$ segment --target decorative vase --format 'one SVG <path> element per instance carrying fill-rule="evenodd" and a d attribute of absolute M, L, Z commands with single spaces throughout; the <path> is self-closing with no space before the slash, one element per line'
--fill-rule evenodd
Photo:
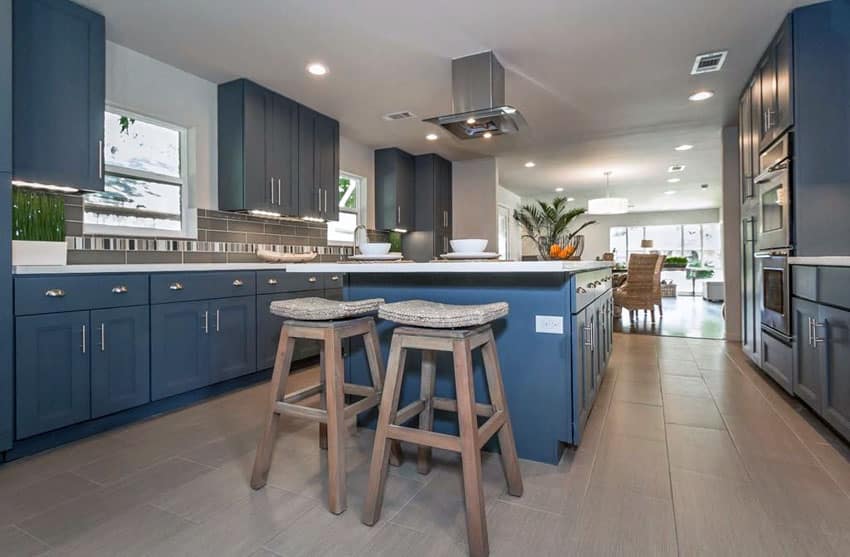
<path fill-rule="evenodd" d="M 38 266 L 59 265 L 63 266 L 67 264 L 67 242 L 65 242 L 12 240 L 12 264 L 15 266 Z"/>

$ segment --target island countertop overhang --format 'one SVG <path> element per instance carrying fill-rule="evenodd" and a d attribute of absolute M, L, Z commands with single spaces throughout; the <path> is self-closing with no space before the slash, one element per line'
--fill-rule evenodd
<path fill-rule="evenodd" d="M 470 261 L 468 262 L 416 262 L 354 263 L 347 262 L 329 263 L 308 263 L 288 264 L 286 268 L 287 272 L 302 273 L 370 273 L 393 274 L 421 273 L 425 274 L 466 273 L 565 273 L 572 274 L 582 272 L 614 268 L 614 262 L 588 261 Z"/>

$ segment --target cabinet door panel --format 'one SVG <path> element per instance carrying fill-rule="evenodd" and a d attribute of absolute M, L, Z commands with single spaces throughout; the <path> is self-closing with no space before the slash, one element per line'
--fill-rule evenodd
<path fill-rule="evenodd" d="M 739 139 L 741 198 L 742 203 L 752 198 L 754 194 L 753 184 L 754 170 L 752 164 L 753 162 L 751 136 L 752 108 L 750 92 L 749 86 L 742 96 L 739 105 Z"/>
<path fill-rule="evenodd" d="M 281 327 L 284 319 L 274 315 L 268 310 L 272 301 L 283 300 L 305 297 L 316 296 L 316 291 L 305 291 L 297 292 L 260 295 L 256 297 L 257 335 L 257 369 L 268 369 L 274 365 Z M 293 361 L 315 356 L 319 354 L 319 342 L 300 339 L 296 341 Z"/>
<path fill-rule="evenodd" d="M 338 220 L 339 216 L 338 203 L 339 154 L 339 126 L 337 121 L 320 114 L 316 118 L 315 135 L 314 164 L 318 188 L 320 189 L 320 205 L 323 218 L 330 221 Z"/>
<path fill-rule="evenodd" d="M 824 342 L 820 344 L 821 354 L 824 361 L 822 366 L 823 374 L 822 396 L 823 406 L 823 416 L 827 421 L 847 438 L 850 439 L 850 312 L 827 306 L 819 306 L 820 323 L 824 326 L 817 328 L 818 338 L 824 338 Z"/>
<path fill-rule="evenodd" d="M 14 43 L 13 84 L 14 96 L 13 139 L 14 175 L 16 179 L 51 184 L 58 184 L 96 191 L 103 191 L 102 155 L 105 97 L 105 26 L 103 16 L 72 3 L 47 0 L 15 0 L 13 7 Z"/>
<path fill-rule="evenodd" d="M 578 445 L 589 411 L 589 400 L 586 395 L 587 391 L 585 387 L 586 377 L 585 369 L 587 365 L 585 341 L 586 335 L 586 320 L 584 311 L 572 316 L 572 371 L 573 383 L 572 387 L 573 403 L 573 442 Z"/>
<path fill-rule="evenodd" d="M 319 218 L 317 178 L 315 174 L 315 129 L 317 113 L 307 107 L 299 106 L 298 123 L 299 134 L 298 147 L 298 215 Z"/>
<path fill-rule="evenodd" d="M 759 147 L 762 151 L 775 138 L 773 121 L 776 117 L 776 83 L 775 60 L 774 52 L 771 48 L 765 55 L 759 68 L 761 95 L 761 104 L 762 114 Z"/>
<path fill-rule="evenodd" d="M 222 381 L 256 371 L 256 310 L 255 299 L 252 295 L 246 297 L 222 299 L 210 302 L 210 331 L 209 335 L 211 372 L 213 382 Z"/>
<path fill-rule="evenodd" d="M 150 327 L 148 306 L 91 311 L 92 338 L 91 385 L 92 419 L 146 403 L 150 401 Z"/>
<path fill-rule="evenodd" d="M 794 394 L 804 401 L 817 413 L 821 412 L 821 396 L 822 391 L 820 347 L 812 347 L 810 321 L 819 319 L 817 304 L 795 298 L 792 300 L 793 322 L 793 329 L 795 333 L 795 340 L 793 348 L 794 359 L 793 388 Z"/>
<path fill-rule="evenodd" d="M 155 305 L 151 307 L 151 399 L 156 400 L 205 386 L 211 383 L 209 360 L 209 336 L 210 324 L 208 303 L 203 301 Z"/>
<path fill-rule="evenodd" d="M 787 18 L 776 39 L 774 47 L 775 67 L 775 81 L 776 87 L 774 104 L 776 113 L 771 122 L 775 131 L 774 135 L 778 137 L 783 131 L 792 125 L 794 120 L 793 109 L 793 61 L 792 38 L 790 18 Z"/>
<path fill-rule="evenodd" d="M 266 122 L 268 117 L 266 99 L 266 92 L 258 85 L 248 81 L 244 81 L 244 87 L 243 108 L 244 112 L 242 153 L 244 158 L 243 176 L 244 184 L 244 199 L 245 206 L 239 209 L 270 209 L 270 183 L 266 173 Z"/>
<path fill-rule="evenodd" d="M 297 214 L 298 204 L 298 191 L 297 187 L 299 166 L 298 161 L 298 106 L 296 102 L 276 94 L 276 146 L 277 168 L 276 175 L 278 182 L 275 197 L 278 207 L 278 212 L 285 214 Z"/>
<path fill-rule="evenodd" d="M 89 311 L 76 312 L 16 318 L 16 395 L 17 439 L 24 438 L 85 420 L 90 417 L 90 386 L 89 355 L 91 348 L 89 331 Z"/>

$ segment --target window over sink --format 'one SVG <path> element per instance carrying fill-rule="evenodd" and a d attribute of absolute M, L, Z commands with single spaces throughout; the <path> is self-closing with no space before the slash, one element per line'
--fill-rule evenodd
<path fill-rule="evenodd" d="M 339 208 L 339 220 L 327 222 L 328 243 L 351 245 L 354 240 L 354 232 L 357 225 L 366 222 L 366 196 L 365 191 L 367 178 L 342 171 L 338 181 L 338 193 L 337 200 Z"/>
<path fill-rule="evenodd" d="M 84 231 L 88 234 L 112 234 L 150 236 L 187 236 L 190 232 L 188 224 L 188 198 L 187 129 L 182 127 L 113 107 L 107 107 L 104 117 L 104 193 L 87 194 L 84 199 Z"/>

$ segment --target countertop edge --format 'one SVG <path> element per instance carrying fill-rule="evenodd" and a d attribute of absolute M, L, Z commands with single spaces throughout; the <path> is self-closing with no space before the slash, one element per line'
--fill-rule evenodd
<path fill-rule="evenodd" d="M 791 256 L 788 260 L 789 264 L 794 265 L 836 266 L 850 266 L 850 256 L 815 256 L 811 257 L 799 256 Z"/>

